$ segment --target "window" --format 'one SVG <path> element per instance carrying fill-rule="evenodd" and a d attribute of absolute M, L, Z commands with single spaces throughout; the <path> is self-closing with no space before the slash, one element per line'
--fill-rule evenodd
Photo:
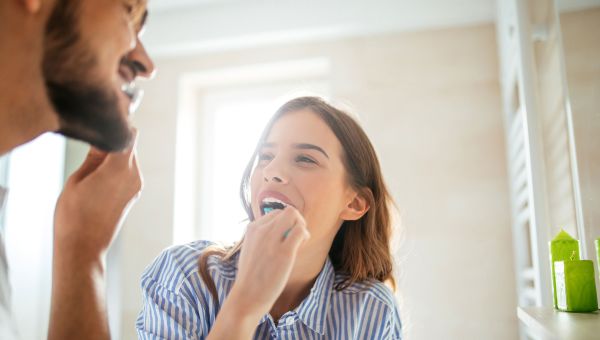
<path fill-rule="evenodd" d="M 200 225 L 198 230 L 199 238 L 206 239 L 227 243 L 232 243 L 241 237 L 244 226 L 243 222 L 247 217 L 239 198 L 239 187 L 243 172 L 263 128 L 269 119 L 273 111 L 272 106 L 266 98 L 247 98 L 241 101 L 216 100 L 205 112 L 207 127 L 204 138 L 203 187 L 201 201 L 204 207 L 198 207 L 201 214 Z"/>
<path fill-rule="evenodd" d="M 22 339 L 38 339 L 46 336 L 49 317 L 52 262 L 53 217 L 56 200 L 62 188 L 64 173 L 64 158 L 65 142 L 64 138 L 54 134 L 46 134 L 14 150 L 10 156 L 10 160 L 5 169 L 7 173 L 7 185 L 10 191 L 5 209 L 5 241 L 12 291 L 13 311 Z"/>
<path fill-rule="evenodd" d="M 227 245 L 240 239 L 247 223 L 247 216 L 241 203 L 239 191 L 242 174 L 252 154 L 264 127 L 279 106 L 289 99 L 304 95 L 317 95 L 327 98 L 329 91 L 327 79 L 329 66 L 327 62 L 311 60 L 306 63 L 299 62 L 285 67 L 278 65 L 255 67 L 256 73 L 250 67 L 234 72 L 230 70 L 221 70 L 222 76 L 215 76 L 212 70 L 208 81 L 198 81 L 199 77 L 194 77 L 195 81 L 183 82 L 181 109 L 179 119 L 176 164 L 174 243 L 184 243 L 196 239 L 217 241 Z M 228 78 L 229 82 L 223 82 L 223 78 Z"/>

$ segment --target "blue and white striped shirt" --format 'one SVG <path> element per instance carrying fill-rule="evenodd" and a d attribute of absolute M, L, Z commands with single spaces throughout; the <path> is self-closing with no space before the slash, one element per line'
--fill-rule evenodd
<path fill-rule="evenodd" d="M 328 258 L 310 293 L 297 308 L 284 314 L 276 324 L 269 314 L 264 316 L 257 326 L 254 339 L 401 339 L 401 323 L 397 303 L 390 289 L 381 282 L 368 282 L 356 283 L 341 291 L 335 290 L 334 285 L 345 278 L 335 273 L 333 266 Z M 143 308 L 136 322 L 137 333 L 140 339 L 206 339 L 218 313 L 213 299 L 198 271 L 198 259 L 204 249 L 212 243 L 204 241 L 196 241 L 186 245 L 176 246 L 166 249 L 142 274 Z M 223 262 L 215 257 L 210 257 L 208 262 L 210 274 L 218 291 L 220 307 L 231 289 L 236 276 L 237 257 L 230 262 Z"/>

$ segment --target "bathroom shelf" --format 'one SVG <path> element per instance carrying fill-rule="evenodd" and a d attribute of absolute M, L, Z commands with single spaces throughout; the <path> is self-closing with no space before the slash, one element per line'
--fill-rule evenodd
<path fill-rule="evenodd" d="M 588 313 L 573 313 L 561 312 L 549 307 L 518 307 L 517 312 L 519 320 L 525 327 L 527 332 L 536 339 L 579 340 L 591 340 L 600 338 L 600 312 Z"/>

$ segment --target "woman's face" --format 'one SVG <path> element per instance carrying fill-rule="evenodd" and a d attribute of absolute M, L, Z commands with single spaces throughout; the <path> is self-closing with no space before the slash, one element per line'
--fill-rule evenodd
<path fill-rule="evenodd" d="M 285 114 L 274 124 L 264 144 L 259 146 L 258 161 L 251 178 L 251 202 L 254 215 L 258 220 L 263 214 L 261 207 L 267 201 L 279 201 L 295 207 L 305 218 L 311 237 L 308 244 L 320 243 L 328 248 L 344 219 L 349 206 L 356 194 L 348 184 L 346 173 L 342 160 L 342 146 L 327 124 L 317 115 L 308 109 Z"/>

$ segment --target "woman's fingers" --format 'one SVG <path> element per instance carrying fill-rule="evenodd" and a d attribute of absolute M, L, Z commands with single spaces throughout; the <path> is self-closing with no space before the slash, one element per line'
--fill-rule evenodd
<path fill-rule="evenodd" d="M 278 223 L 273 223 L 278 221 L 277 217 L 283 212 L 278 210 L 270 213 L 248 224 L 246 232 L 247 236 L 252 239 L 251 235 L 258 234 L 266 234 Z M 259 237 L 264 239 L 264 236 Z"/>
<path fill-rule="evenodd" d="M 301 244 L 305 241 L 310 238 L 310 234 L 307 229 L 304 219 L 296 209 L 291 209 L 287 214 L 291 215 L 289 220 L 292 224 L 287 227 L 279 228 L 280 233 L 282 228 L 284 232 L 280 234 L 280 236 L 282 241 L 282 245 L 287 248 L 289 252 L 295 253 Z"/>
<path fill-rule="evenodd" d="M 238 264 L 238 275 L 233 289 L 244 292 L 236 303 L 243 305 L 250 304 L 261 315 L 269 311 L 275 301 L 284 288 L 293 267 L 299 247 L 308 236 L 304 219 L 300 213 L 293 207 L 287 207 L 286 209 L 274 211 L 257 219 L 248 225 Z M 247 296 L 250 300 L 246 301 Z"/>
<path fill-rule="evenodd" d="M 310 235 L 306 227 L 305 220 L 296 208 L 290 207 L 286 207 L 285 209 L 272 212 L 268 214 L 262 222 L 260 226 L 262 234 L 261 241 L 265 247 L 270 246 L 277 254 L 285 254 L 293 258 L 299 247 Z M 288 264 L 292 265 L 293 263 Z"/>
<path fill-rule="evenodd" d="M 310 235 L 306 229 L 301 226 L 297 225 L 289 229 L 285 232 L 283 236 L 282 245 L 290 255 L 295 255 L 302 243 L 309 239 Z"/>
<path fill-rule="evenodd" d="M 292 229 L 298 228 L 307 232 L 304 219 L 297 209 L 291 207 L 287 207 L 274 219 L 269 223 L 273 226 L 269 230 L 269 232 L 277 235 L 280 239 L 287 238 Z"/>
<path fill-rule="evenodd" d="M 306 239 L 310 236 L 304 219 L 300 213 L 294 207 L 286 207 L 285 209 L 273 211 L 249 224 L 247 228 L 247 237 L 245 237 L 245 245 L 254 241 L 260 243 L 264 248 L 271 245 L 277 247 L 291 236 Z"/>

